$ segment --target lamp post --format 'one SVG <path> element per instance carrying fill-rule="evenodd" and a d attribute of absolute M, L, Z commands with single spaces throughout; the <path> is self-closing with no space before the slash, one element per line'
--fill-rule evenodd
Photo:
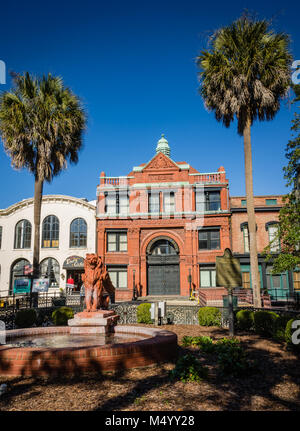
<path fill-rule="evenodd" d="M 191 283 L 192 281 L 191 270 L 189 267 L 188 283 L 189 281 L 189 298 L 191 298 L 192 292 Z"/>
<path fill-rule="evenodd" d="M 137 298 L 136 292 L 135 279 L 135 271 L 133 268 L 133 294 L 132 301 L 135 301 Z"/>

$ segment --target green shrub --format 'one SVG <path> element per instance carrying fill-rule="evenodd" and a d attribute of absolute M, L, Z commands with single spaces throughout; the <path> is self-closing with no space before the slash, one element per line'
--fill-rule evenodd
<path fill-rule="evenodd" d="M 250 331 L 253 326 L 254 320 L 253 311 L 249 310 L 241 310 L 236 313 L 237 328 L 241 330 Z"/>
<path fill-rule="evenodd" d="M 221 313 L 219 309 L 215 307 L 204 307 L 199 309 L 198 314 L 199 325 L 202 326 L 221 326 Z"/>
<path fill-rule="evenodd" d="M 191 346 L 195 346 L 200 348 L 203 352 L 208 353 L 212 353 L 215 349 L 215 347 L 211 338 L 207 336 L 200 336 L 196 337 L 188 336 L 184 336 L 182 340 L 182 344 L 184 347 Z"/>
<path fill-rule="evenodd" d="M 150 324 L 154 323 L 152 321 L 150 312 L 151 304 L 147 303 L 143 303 L 145 304 L 140 304 L 137 308 L 137 322 L 140 323 Z"/>
<path fill-rule="evenodd" d="M 40 308 L 36 310 L 37 314 L 37 318 L 36 323 L 37 326 L 41 326 L 46 323 L 51 321 L 51 318 L 53 311 L 57 308 L 53 307 L 50 307 L 46 308 Z"/>
<path fill-rule="evenodd" d="M 218 357 L 218 371 L 221 376 L 230 376 L 241 377 L 246 376 L 252 373 L 256 368 L 255 364 L 249 361 L 244 350 L 241 346 L 232 344 L 225 344 L 222 349 L 219 350 Z"/>
<path fill-rule="evenodd" d="M 68 322 L 68 320 L 73 318 L 74 317 L 74 313 L 73 309 L 69 307 L 64 306 L 55 310 L 52 314 L 52 319 L 55 326 L 66 326 Z"/>
<path fill-rule="evenodd" d="M 296 351 L 300 351 L 300 344 L 294 344 L 292 341 L 292 335 L 296 328 L 294 329 L 292 328 L 292 324 L 295 320 L 299 320 L 300 319 L 299 316 L 296 318 L 290 319 L 287 323 L 285 331 L 285 340 L 288 348 L 292 349 Z"/>
<path fill-rule="evenodd" d="M 37 319 L 37 315 L 35 309 L 21 309 L 16 313 L 15 322 L 16 326 L 19 328 L 26 328 L 31 327 L 35 324 Z"/>
<path fill-rule="evenodd" d="M 234 338 L 228 338 L 224 337 L 216 342 L 215 345 L 215 350 L 216 350 L 218 354 L 224 352 L 225 352 L 233 348 L 238 347 L 240 346 L 240 342 L 238 339 Z"/>
<path fill-rule="evenodd" d="M 192 354 L 186 354 L 178 360 L 174 369 L 170 371 L 170 376 L 171 380 L 178 379 L 184 382 L 199 382 L 203 379 L 207 378 L 208 374 L 208 368 L 202 365 L 200 361 Z"/>
<path fill-rule="evenodd" d="M 190 336 L 184 336 L 182 339 L 182 344 L 184 347 L 188 347 L 188 346 L 192 345 L 192 341 L 194 337 Z"/>
<path fill-rule="evenodd" d="M 285 332 L 287 324 L 291 318 L 292 316 L 289 314 L 282 314 L 284 315 L 279 315 L 278 319 L 276 319 L 274 327 L 274 330 L 272 335 L 274 339 L 281 341 L 285 341 Z"/>
<path fill-rule="evenodd" d="M 262 336 L 271 337 L 274 333 L 275 329 L 276 321 L 279 317 L 276 313 L 269 311 L 258 311 L 254 312 L 254 326 L 255 332 Z"/>

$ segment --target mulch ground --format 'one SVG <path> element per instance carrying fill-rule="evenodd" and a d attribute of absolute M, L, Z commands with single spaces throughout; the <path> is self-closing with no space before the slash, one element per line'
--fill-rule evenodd
<path fill-rule="evenodd" d="M 131 411 L 135 410 L 156 411 L 181 411 L 190 410 L 211 411 L 254 410 L 276 411 L 281 410 L 300 411 L 300 377 L 299 356 L 285 349 L 284 344 L 253 335 L 238 333 L 238 337 L 247 351 L 249 358 L 257 361 L 258 368 L 254 375 L 241 378 L 221 378 L 216 374 L 215 359 L 200 353 L 198 349 L 180 347 L 183 335 L 199 336 L 206 335 L 216 339 L 229 335 L 227 330 L 213 327 L 207 328 L 188 325 L 159 326 L 174 332 L 178 335 L 179 356 L 192 351 L 209 369 L 209 378 L 198 383 L 171 382 L 168 376 L 169 371 L 174 368 L 174 362 L 144 368 L 105 374 L 100 376 L 93 375 L 49 378 L 16 378 L 0 377 L 0 384 L 5 383 L 9 386 L 7 392 L 0 397 L 0 411 L 7 411 L 96 411 Z"/>

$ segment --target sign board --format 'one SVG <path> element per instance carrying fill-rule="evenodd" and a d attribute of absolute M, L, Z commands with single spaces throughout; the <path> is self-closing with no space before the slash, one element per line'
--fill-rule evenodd
<path fill-rule="evenodd" d="M 224 255 L 216 258 L 216 286 L 221 286 L 227 288 L 233 288 L 242 286 L 242 279 L 239 259 L 233 257 L 231 250 L 228 248 L 225 249 Z"/>
<path fill-rule="evenodd" d="M 29 278 L 18 278 L 14 280 L 14 284 L 13 293 L 16 294 L 26 293 L 30 293 L 31 281 Z"/>
<path fill-rule="evenodd" d="M 64 261 L 63 265 L 63 269 L 84 269 L 84 258 L 79 256 L 70 256 Z"/>
<path fill-rule="evenodd" d="M 34 279 L 33 282 L 32 292 L 48 292 L 49 284 L 49 279 L 45 278 L 46 279 Z"/>
<path fill-rule="evenodd" d="M 166 301 L 162 301 L 158 303 L 158 311 L 159 317 L 165 317 L 166 313 Z"/>

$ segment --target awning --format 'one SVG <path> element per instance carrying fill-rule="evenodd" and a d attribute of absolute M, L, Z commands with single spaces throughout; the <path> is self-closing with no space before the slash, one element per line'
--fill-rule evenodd
<path fill-rule="evenodd" d="M 84 269 L 84 258 L 79 256 L 71 256 L 66 259 L 63 264 L 63 269 Z"/>

